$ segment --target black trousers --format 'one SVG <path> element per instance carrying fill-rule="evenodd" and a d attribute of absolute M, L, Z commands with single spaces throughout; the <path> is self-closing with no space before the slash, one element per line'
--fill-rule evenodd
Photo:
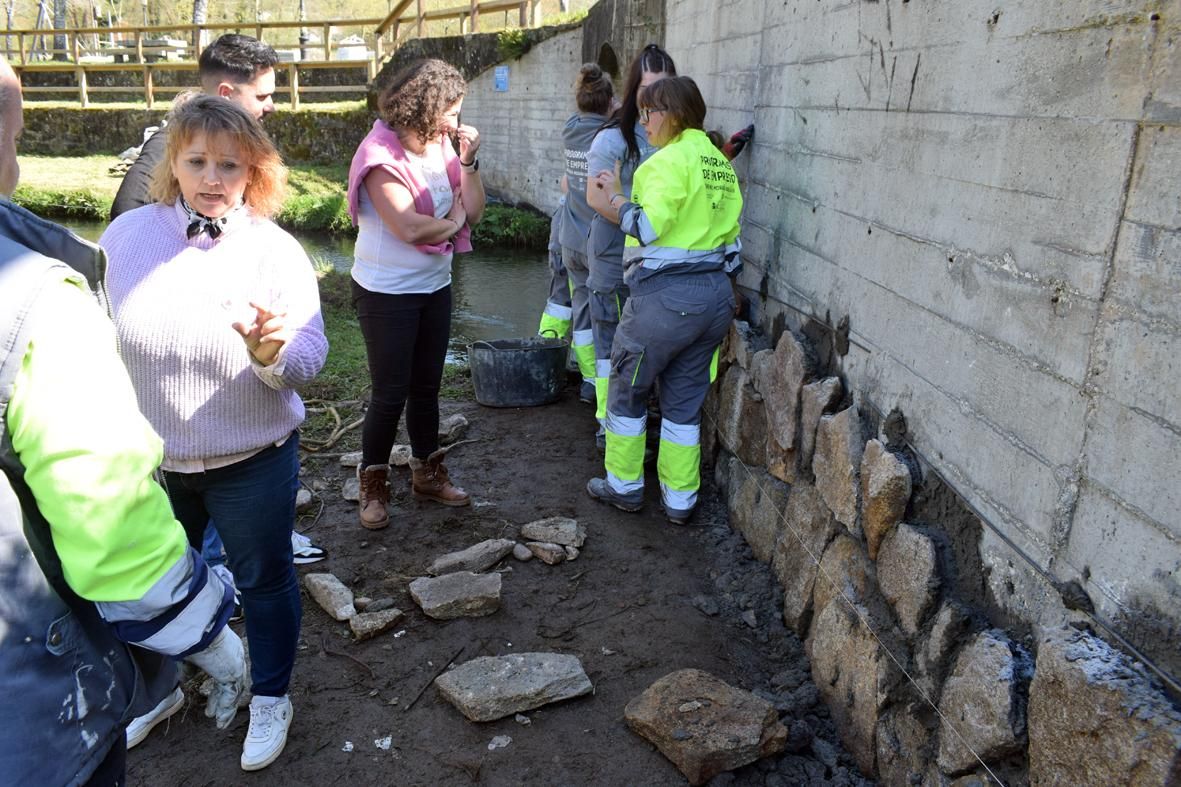
<path fill-rule="evenodd" d="M 97 768 L 86 783 L 84 787 L 123 787 L 126 783 L 126 759 L 127 751 L 125 734 L 120 734 L 104 759 Z"/>
<path fill-rule="evenodd" d="M 450 333 L 452 298 L 450 285 L 430 294 L 387 294 L 371 292 L 353 281 L 353 301 L 366 345 L 371 384 L 371 401 L 365 416 L 362 434 L 362 467 L 388 463 L 403 408 L 406 413 L 406 424 L 414 458 L 425 459 L 438 448 L 439 405 L 438 399 Z"/>

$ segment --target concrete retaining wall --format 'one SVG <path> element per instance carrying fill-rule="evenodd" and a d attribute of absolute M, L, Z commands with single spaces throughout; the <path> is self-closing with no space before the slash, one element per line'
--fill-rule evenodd
<path fill-rule="evenodd" d="M 1059 580 L 1080 582 L 1102 616 L 1151 657 L 1181 673 L 1181 519 L 1177 517 L 1181 450 L 1181 267 L 1181 22 L 1175 3 L 1141 0 L 1131 3 L 1016 1 L 985 7 L 971 1 L 845 3 L 669 0 L 666 44 L 673 54 L 693 52 L 687 72 L 699 80 L 711 110 L 707 125 L 732 129 L 753 121 L 758 128 L 752 153 L 738 164 L 746 191 L 744 284 L 756 293 L 756 320 L 769 330 L 788 327 L 826 337 L 842 318 L 849 320 L 849 353 L 832 353 L 834 368 L 869 412 L 904 412 L 911 446 L 986 522 Z M 978 547 L 994 603 L 1019 620 L 1046 624 L 1062 618 L 1061 600 L 999 537 L 986 527 Z"/>
<path fill-rule="evenodd" d="M 526 202 L 548 213 L 557 208 L 563 159 L 561 132 L 564 121 L 575 111 L 573 83 L 581 62 L 582 32 L 577 27 L 536 44 L 520 59 L 504 64 L 508 69 L 508 90 L 495 90 L 495 68 L 485 71 L 470 81 L 462 112 L 463 121 L 476 126 L 481 132 L 481 176 L 488 191 L 513 202 Z"/>

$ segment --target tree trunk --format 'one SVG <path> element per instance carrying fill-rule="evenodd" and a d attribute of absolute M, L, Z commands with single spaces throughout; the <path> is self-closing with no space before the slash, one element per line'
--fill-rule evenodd
<path fill-rule="evenodd" d="M 7 0 L 6 5 L 6 14 L 7 30 L 11 31 L 14 27 L 14 22 L 15 0 Z M 5 40 L 5 56 L 11 61 L 19 61 L 21 57 L 19 53 L 13 54 L 11 36 L 6 31 Z"/>
<path fill-rule="evenodd" d="M 54 0 L 53 5 L 53 25 L 54 29 L 60 30 L 65 28 L 67 24 L 67 0 Z M 54 35 L 54 51 L 53 59 L 61 61 L 67 60 L 67 38 L 64 34 Z"/>

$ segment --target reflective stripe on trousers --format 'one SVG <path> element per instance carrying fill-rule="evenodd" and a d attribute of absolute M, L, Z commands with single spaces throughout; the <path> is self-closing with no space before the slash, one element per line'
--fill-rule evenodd
<path fill-rule="evenodd" d="M 562 257 L 570 282 L 573 319 L 573 336 L 572 347 L 584 380 L 590 382 L 594 381 L 594 349 L 589 306 L 589 292 L 586 283 L 589 272 L 587 268 L 585 252 L 563 246 Z"/>
<path fill-rule="evenodd" d="M 666 507 L 682 510 L 690 510 L 696 505 L 697 491 L 700 485 L 700 424 L 677 424 L 663 418 L 662 423 L 657 468 L 662 494 Z"/>
<path fill-rule="evenodd" d="M 561 339 L 566 337 L 570 330 L 572 319 L 572 295 L 570 283 L 565 267 L 560 263 L 560 255 L 551 254 L 551 258 L 558 256 L 558 266 L 550 265 L 550 293 L 539 323 L 538 334 Z"/>
<path fill-rule="evenodd" d="M 591 289 L 589 298 L 595 358 L 596 417 L 601 423 L 605 421 L 609 387 L 608 382 L 611 366 L 611 350 L 623 307 L 630 295 L 627 286 L 621 286 L 605 292 Z"/>

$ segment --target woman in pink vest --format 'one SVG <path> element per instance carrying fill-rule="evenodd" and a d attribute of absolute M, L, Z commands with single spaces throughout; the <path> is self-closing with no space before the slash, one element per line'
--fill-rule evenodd
<path fill-rule="evenodd" d="M 379 529 L 389 525 L 389 458 L 403 408 L 411 443 L 414 496 L 452 506 L 469 505 L 469 495 L 451 482 L 438 450 L 439 392 L 450 332 L 452 255 L 471 251 L 469 228 L 479 221 L 486 202 L 476 156 L 480 142 L 477 129 L 458 123 L 466 85 L 459 71 L 437 59 L 415 62 L 398 73 L 379 96 L 379 118 L 358 148 L 350 168 L 348 187 L 349 212 L 359 229 L 352 272 L 354 302 L 367 349 L 372 393 L 363 428 L 359 519 L 364 528 Z"/>

